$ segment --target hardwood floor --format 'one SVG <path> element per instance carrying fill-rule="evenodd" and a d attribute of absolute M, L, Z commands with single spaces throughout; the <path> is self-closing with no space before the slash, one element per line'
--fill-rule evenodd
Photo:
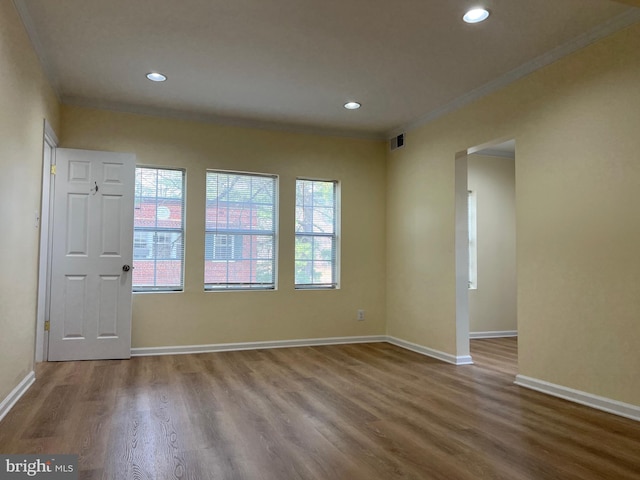
<path fill-rule="evenodd" d="M 621 418 L 515 386 L 517 348 L 515 339 L 472 340 L 473 365 L 455 367 L 385 343 L 134 358 L 128 361 L 46 363 L 38 366 L 36 383 L 0 424 L 0 453 L 79 453 L 80 479 L 278 479 L 430 479 L 455 480 L 478 479 L 640 479 L 640 423 Z"/>

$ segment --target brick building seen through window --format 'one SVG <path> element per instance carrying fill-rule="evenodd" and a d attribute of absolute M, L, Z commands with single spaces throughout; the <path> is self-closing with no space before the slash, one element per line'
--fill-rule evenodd
<path fill-rule="evenodd" d="M 133 290 L 138 291 L 181 290 L 183 283 L 184 223 L 184 171 L 149 167 L 137 167 L 136 171 L 134 225 L 134 252 Z"/>

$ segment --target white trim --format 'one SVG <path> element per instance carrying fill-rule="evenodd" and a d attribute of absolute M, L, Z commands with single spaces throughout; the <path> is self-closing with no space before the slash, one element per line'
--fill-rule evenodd
<path fill-rule="evenodd" d="M 514 337 L 518 336 L 517 330 L 510 330 L 506 331 L 494 331 L 472 332 L 468 335 L 470 339 L 484 339 L 495 338 Z"/>
<path fill-rule="evenodd" d="M 35 372 L 31 370 L 25 377 L 9 394 L 5 399 L 0 402 L 0 421 L 8 414 L 11 409 L 16 403 L 27 391 L 35 381 Z"/>
<path fill-rule="evenodd" d="M 635 405 L 622 402 L 566 387 L 523 375 L 517 375 L 514 383 L 520 386 L 586 406 L 627 418 L 638 421 L 640 421 L 640 406 Z"/>
<path fill-rule="evenodd" d="M 59 143 L 58 137 L 57 136 L 51 125 L 47 120 L 48 119 L 44 119 L 44 133 L 45 139 L 49 141 L 50 145 L 57 147 Z"/>
<path fill-rule="evenodd" d="M 406 124 L 393 129 L 387 132 L 386 138 L 390 139 L 401 133 L 409 132 L 490 94 L 495 92 L 520 79 L 534 72 L 599 40 L 633 24 L 640 21 L 640 9 L 632 8 L 619 15 L 559 46 L 485 84 L 462 95 L 441 107 L 433 110 Z"/>
<path fill-rule="evenodd" d="M 458 356 L 453 355 L 410 342 L 391 336 L 387 336 L 386 339 L 387 342 L 402 348 L 427 356 L 455 365 L 465 365 L 474 364 L 470 355 Z"/>
<path fill-rule="evenodd" d="M 470 326 L 469 317 L 469 266 L 470 262 L 469 235 L 469 213 L 468 174 L 468 156 L 466 152 L 456 152 L 454 165 L 455 173 L 454 185 L 455 227 L 454 249 L 455 257 L 455 317 L 456 353 L 462 354 L 463 360 L 456 359 L 455 364 L 473 363 L 470 356 L 469 333 Z"/>
<path fill-rule="evenodd" d="M 50 266 L 51 253 L 52 213 L 51 207 L 53 203 L 53 177 L 51 173 L 51 166 L 55 164 L 55 154 L 58 143 L 58 139 L 49 122 L 45 119 L 43 130 L 43 155 L 40 218 L 38 281 L 35 342 L 35 362 L 41 362 L 47 358 L 48 352 L 48 333 L 44 329 L 45 322 L 48 318 L 49 310 Z M 51 156 L 48 163 L 45 163 L 45 150 L 47 146 L 51 148 Z"/>
<path fill-rule="evenodd" d="M 378 336 L 368 336 L 336 337 L 312 339 L 284 340 L 232 343 L 200 345 L 168 346 L 164 347 L 151 347 L 131 348 L 131 357 L 142 356 L 187 354 L 216 352 L 249 350 L 279 348 L 301 347 L 330 345 L 364 343 L 377 343 L 387 341 L 387 337 L 382 335 Z"/>
<path fill-rule="evenodd" d="M 456 356 L 416 344 L 390 336 L 380 335 L 368 336 L 335 337 L 311 339 L 281 340 L 233 343 L 175 346 L 131 348 L 131 357 L 146 356 L 189 354 L 264 349 L 336 345 L 342 344 L 375 343 L 386 342 L 405 349 L 412 351 L 455 365 L 465 365 L 474 364 L 470 355 Z"/>
<path fill-rule="evenodd" d="M 472 154 L 477 155 L 497 157 L 506 158 L 510 159 L 515 160 L 515 152 L 511 152 L 497 149 L 488 148 Z"/>

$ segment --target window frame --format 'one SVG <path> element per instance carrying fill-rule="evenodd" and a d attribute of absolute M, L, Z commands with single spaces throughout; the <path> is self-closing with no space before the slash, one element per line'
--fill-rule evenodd
<path fill-rule="evenodd" d="M 467 203 L 468 223 L 468 247 L 469 255 L 468 290 L 477 290 L 478 286 L 478 241 L 477 218 L 477 192 L 472 190 L 468 190 L 467 195 L 468 205 Z"/>
<path fill-rule="evenodd" d="M 278 287 L 278 253 L 279 205 L 279 178 L 276 174 L 216 169 L 207 169 L 205 175 L 205 239 L 204 266 L 205 270 L 204 287 L 204 292 L 254 291 L 275 291 Z M 207 211 L 209 203 L 207 188 L 209 174 L 231 175 L 270 179 L 273 183 L 273 202 L 270 204 L 272 213 L 272 230 L 246 230 L 239 228 L 219 229 L 213 230 L 207 228 Z M 238 250 L 236 243 L 244 236 L 272 236 L 271 252 L 272 282 L 262 282 L 234 283 L 230 282 L 222 283 L 207 283 L 206 262 L 227 263 L 227 269 L 229 263 L 247 260 L 258 262 L 260 258 L 250 258 L 238 257 Z M 232 238 L 233 244 L 230 259 L 215 258 L 215 240 L 215 235 L 225 235 Z M 214 239 L 209 242 L 207 238 L 210 234 L 214 235 Z M 211 256 L 207 251 L 210 242 L 211 247 Z M 269 205 L 252 202 L 251 205 Z M 229 275 L 227 271 L 227 280 Z"/>
<path fill-rule="evenodd" d="M 135 254 L 137 234 L 152 234 L 157 235 L 178 234 L 178 238 L 182 239 L 180 248 L 181 258 L 174 259 L 162 257 L 158 258 L 157 253 L 154 251 L 148 260 L 153 260 L 154 264 L 154 279 L 157 278 L 157 262 L 164 260 L 180 260 L 180 281 L 179 285 L 135 285 L 132 281 L 132 293 L 165 293 L 184 292 L 185 266 L 186 238 L 186 198 L 187 192 L 186 187 L 187 183 L 186 180 L 187 173 L 185 168 L 178 167 L 136 164 L 134 188 L 137 188 L 138 174 L 139 169 L 172 171 L 181 172 L 182 176 L 180 204 L 181 216 L 181 228 L 158 227 L 157 223 L 158 219 L 156 212 L 156 226 L 152 227 L 135 227 L 135 214 L 134 217 L 134 236 L 133 240 L 134 246 L 133 265 L 135 269 L 136 262 L 144 259 L 135 259 Z M 134 193 L 134 208 L 138 208 L 138 198 L 153 198 L 145 196 L 135 190 Z M 157 204 L 157 199 L 171 199 L 178 200 L 178 198 L 159 196 L 158 188 L 156 185 L 156 206 Z M 159 245 L 153 240 L 150 248 L 148 241 L 144 244 L 149 248 L 153 249 Z"/>
<path fill-rule="evenodd" d="M 340 270 L 341 244 L 340 240 L 341 220 L 341 183 L 339 180 L 307 177 L 296 177 L 294 207 L 297 211 L 298 203 L 298 181 L 309 182 L 328 183 L 333 184 L 333 233 L 328 234 L 326 233 L 297 231 L 297 220 L 294 219 L 295 238 L 294 243 L 294 269 L 298 261 L 306 261 L 306 259 L 300 259 L 296 258 L 296 251 L 297 239 L 300 237 L 325 238 L 331 238 L 334 250 L 332 258 L 332 282 L 328 283 L 298 283 L 296 277 L 297 271 L 294 271 L 294 286 L 295 290 L 336 290 L 340 289 Z"/>

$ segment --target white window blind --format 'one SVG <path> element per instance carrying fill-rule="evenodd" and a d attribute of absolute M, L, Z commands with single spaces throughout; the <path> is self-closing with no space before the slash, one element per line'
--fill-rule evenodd
<path fill-rule="evenodd" d="M 477 289 L 477 277 L 478 273 L 477 268 L 477 202 L 476 193 L 472 191 L 468 191 L 468 225 L 469 247 L 469 278 L 468 285 L 469 289 Z"/>
<path fill-rule="evenodd" d="M 276 273 L 276 241 L 277 177 L 273 175 L 253 174 L 237 172 L 208 171 L 206 176 L 205 283 L 206 290 L 253 289 L 274 289 Z"/>
<path fill-rule="evenodd" d="M 295 238 L 295 287 L 299 289 L 312 288 L 338 288 L 338 183 L 334 181 L 326 181 L 303 179 L 296 180 Z"/>
<path fill-rule="evenodd" d="M 148 167 L 137 167 L 135 177 L 134 245 L 133 267 L 133 290 L 138 292 L 143 291 L 174 291 L 183 289 L 184 253 L 184 170 Z"/>

